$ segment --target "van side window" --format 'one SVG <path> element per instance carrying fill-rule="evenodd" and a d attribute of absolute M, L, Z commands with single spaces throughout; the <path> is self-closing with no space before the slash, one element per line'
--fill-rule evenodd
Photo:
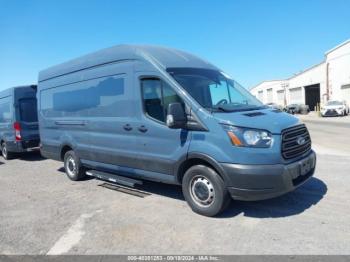
<path fill-rule="evenodd" d="M 110 76 L 96 79 L 88 80 L 81 82 L 53 88 L 41 91 L 41 106 L 42 114 L 46 117 L 117 117 L 124 116 L 129 110 L 118 110 L 118 108 L 127 108 L 127 102 L 125 99 L 125 95 L 124 78 L 117 76 Z"/>
<path fill-rule="evenodd" d="M 166 83 L 159 79 L 152 78 L 148 79 L 142 79 L 141 82 L 142 91 L 144 108 L 146 114 L 152 118 L 162 122 L 165 122 L 167 111 L 168 105 L 171 103 L 178 102 L 182 103 L 182 101 L 173 89 Z"/>
<path fill-rule="evenodd" d="M 1 98 L 0 101 L 0 122 L 11 122 L 11 111 L 10 98 Z"/>

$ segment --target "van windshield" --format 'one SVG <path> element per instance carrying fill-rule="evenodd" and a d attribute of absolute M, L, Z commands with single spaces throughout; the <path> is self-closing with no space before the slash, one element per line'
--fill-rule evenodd
<path fill-rule="evenodd" d="M 196 101 L 205 108 L 211 111 L 217 111 L 230 112 L 254 110 L 266 108 L 263 104 L 252 95 L 244 88 L 235 81 L 230 78 L 223 73 L 215 70 L 196 68 L 168 68 L 167 71 Z"/>
<path fill-rule="evenodd" d="M 35 98 L 27 98 L 25 99 L 20 99 L 19 101 L 19 105 L 20 117 L 21 121 L 26 122 L 38 122 L 37 109 L 37 102 Z"/>
<path fill-rule="evenodd" d="M 342 105 L 343 103 L 339 101 L 328 101 L 327 104 L 328 105 L 330 106 L 335 105 Z"/>

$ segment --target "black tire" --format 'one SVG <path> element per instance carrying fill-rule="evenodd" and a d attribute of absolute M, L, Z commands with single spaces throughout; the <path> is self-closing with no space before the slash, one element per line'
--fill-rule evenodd
<path fill-rule="evenodd" d="M 14 158 L 14 153 L 9 152 L 7 149 L 6 143 L 4 142 L 2 142 L 1 146 L 0 144 L 1 149 L 1 153 L 2 157 L 6 160 L 10 160 Z"/>
<path fill-rule="evenodd" d="M 81 180 L 86 177 L 85 170 L 85 169 L 82 165 L 79 158 L 77 156 L 73 150 L 69 150 L 71 151 L 67 151 L 64 156 L 64 165 L 65 171 L 69 179 L 75 181 Z"/>
<path fill-rule="evenodd" d="M 223 180 L 214 170 L 209 167 L 202 165 L 197 165 L 188 169 L 185 174 L 183 178 L 182 184 L 182 188 L 183 194 L 187 202 L 193 211 L 201 215 L 212 217 L 218 214 L 228 207 L 231 199 Z"/>

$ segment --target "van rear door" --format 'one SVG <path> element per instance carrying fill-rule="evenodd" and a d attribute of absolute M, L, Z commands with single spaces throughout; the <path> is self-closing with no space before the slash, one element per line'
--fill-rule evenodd
<path fill-rule="evenodd" d="M 37 101 L 35 97 L 31 97 L 29 98 L 22 98 L 18 100 L 18 112 L 20 127 L 20 132 L 22 141 L 32 143 L 27 145 L 27 147 L 34 147 L 38 146 L 39 139 L 37 107 Z"/>

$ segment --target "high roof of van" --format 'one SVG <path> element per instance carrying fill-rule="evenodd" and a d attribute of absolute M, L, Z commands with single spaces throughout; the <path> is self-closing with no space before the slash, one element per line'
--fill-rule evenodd
<path fill-rule="evenodd" d="M 12 95 L 15 89 L 24 88 L 32 87 L 32 88 L 37 86 L 35 85 L 26 85 L 24 86 L 18 86 L 9 88 L 2 90 L 0 90 L 0 97 L 4 97 Z"/>
<path fill-rule="evenodd" d="M 101 50 L 69 61 L 46 69 L 39 72 L 39 82 L 43 81 L 63 75 L 90 68 L 101 65 L 120 61 L 135 60 L 139 60 L 147 62 L 151 64 L 156 64 L 164 69 L 172 67 L 186 67 L 199 68 L 218 69 L 208 62 L 196 56 L 183 51 L 170 48 L 156 46 L 142 45 L 118 45 L 113 47 Z"/>

